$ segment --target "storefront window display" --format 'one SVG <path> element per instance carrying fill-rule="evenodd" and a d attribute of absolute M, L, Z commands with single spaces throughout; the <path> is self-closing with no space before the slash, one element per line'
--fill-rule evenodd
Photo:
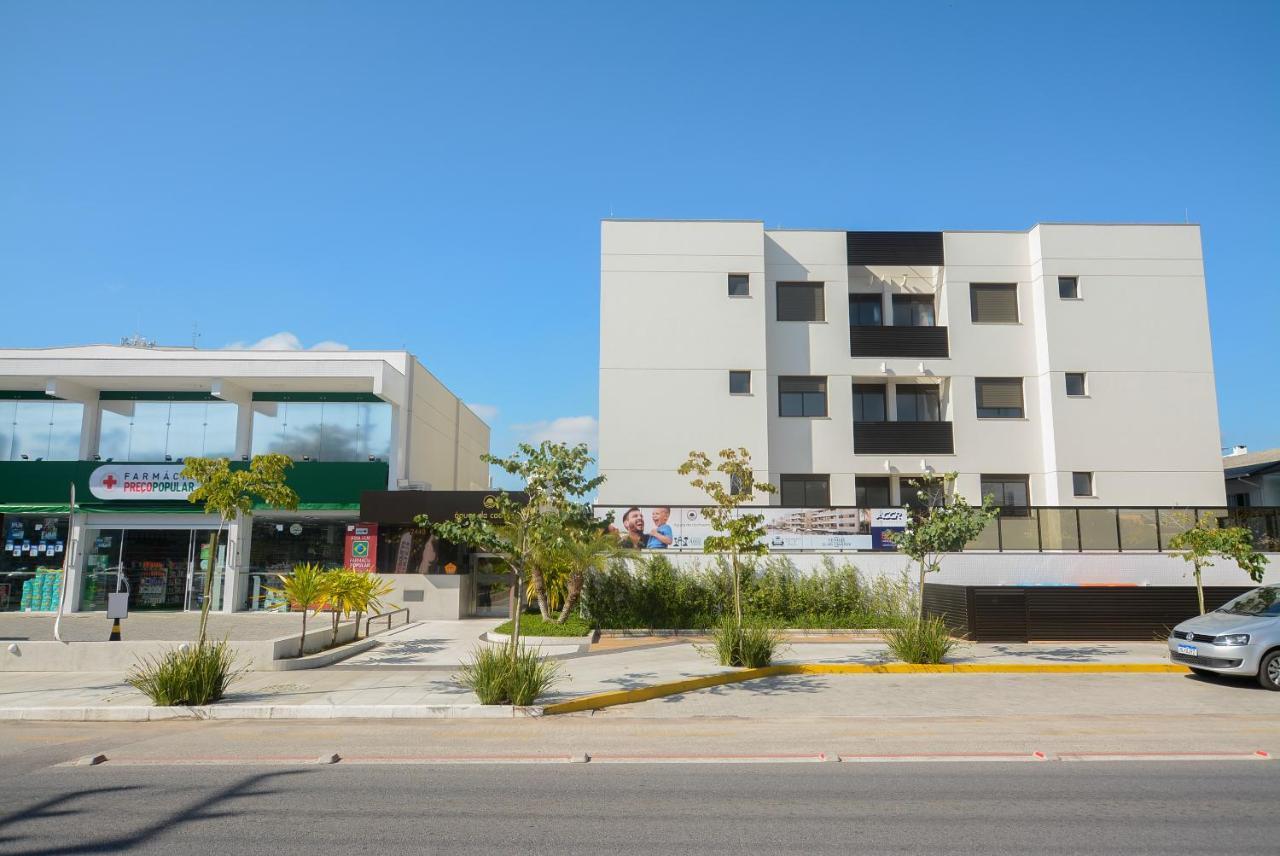
<path fill-rule="evenodd" d="M 105 529 L 91 528 L 86 530 L 84 582 L 81 589 L 80 610 L 87 611 L 105 610 L 108 592 L 129 592 L 129 607 L 131 611 L 198 610 L 203 602 L 205 576 L 209 568 L 214 529 L 165 528 Z M 225 576 L 226 532 L 219 539 L 216 570 L 211 593 L 211 609 L 221 609 Z"/>
<path fill-rule="evenodd" d="M 378 572 L 384 574 L 449 574 L 466 572 L 463 551 L 454 545 L 427 534 L 425 530 L 410 524 L 384 524 L 379 527 L 377 563 Z"/>
<path fill-rule="evenodd" d="M 317 519 L 306 520 L 282 518 L 255 518 L 252 527 L 250 555 L 240 608 L 259 611 L 276 609 L 282 604 L 266 590 L 279 586 L 279 574 L 289 574 L 297 563 L 316 563 L 326 567 L 342 567 L 344 560 L 343 550 L 347 525 L 354 519 Z"/>
<path fill-rule="evenodd" d="M 3 533 L 3 551 L 0 555 L 0 611 L 56 611 L 60 601 L 65 553 L 68 546 L 68 517 L 30 514 L 0 514 L 0 529 Z"/>
<path fill-rule="evenodd" d="M 73 402 L 30 400 L 0 400 L 0 460 L 10 461 L 29 460 L 75 460 L 79 457 L 80 436 L 84 405 Z"/>

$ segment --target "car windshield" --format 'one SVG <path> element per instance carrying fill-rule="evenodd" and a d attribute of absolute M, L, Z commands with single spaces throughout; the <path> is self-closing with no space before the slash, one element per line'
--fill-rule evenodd
<path fill-rule="evenodd" d="M 1266 586 L 1246 593 L 1232 600 L 1220 607 L 1218 611 L 1234 614 L 1258 616 L 1280 616 L 1280 587 L 1274 586 Z"/>

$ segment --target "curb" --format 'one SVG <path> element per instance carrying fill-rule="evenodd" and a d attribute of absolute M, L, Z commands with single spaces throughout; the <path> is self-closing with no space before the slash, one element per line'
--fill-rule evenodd
<path fill-rule="evenodd" d="M 0 708 L 0 721 L 141 722 L 219 720 L 268 720 L 385 719 L 529 718 L 541 716 L 544 708 L 537 706 L 526 707 L 473 705 L 285 705 L 218 704 L 196 707 L 166 707 L 130 706 Z"/>
<path fill-rule="evenodd" d="M 949 664 L 923 665 L 899 663 L 873 665 L 869 664 L 844 664 L 802 663 L 777 665 L 719 673 L 632 689 L 606 691 L 547 705 L 542 710 L 547 715 L 577 712 L 639 702 L 717 686 L 771 677 L 810 674 L 944 674 L 967 673 L 1019 674 L 1112 674 L 1116 673 L 1185 674 L 1190 671 L 1185 667 L 1169 664 Z"/>

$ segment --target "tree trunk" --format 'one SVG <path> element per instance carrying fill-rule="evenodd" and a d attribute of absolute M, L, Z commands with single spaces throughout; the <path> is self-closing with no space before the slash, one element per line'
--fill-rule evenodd
<path fill-rule="evenodd" d="M 300 641 L 298 657 L 304 656 L 305 652 L 306 629 L 307 619 L 307 609 L 305 605 L 303 605 L 302 612 L 302 635 Z"/>
<path fill-rule="evenodd" d="M 918 616 L 921 620 L 925 617 L 924 608 L 924 591 L 925 583 L 928 571 L 927 565 L 922 561 L 920 567 L 918 595 Z"/>
<path fill-rule="evenodd" d="M 1204 597 L 1201 574 L 1201 567 L 1198 563 L 1194 565 L 1194 576 L 1199 609 L 1200 614 L 1204 615 L 1206 611 L 1205 606 Z"/>
<path fill-rule="evenodd" d="M 220 534 L 226 522 L 225 518 L 220 518 L 219 527 L 215 532 L 210 546 L 209 567 L 204 573 L 203 592 L 198 637 L 198 645 L 203 646 L 207 637 L 207 625 L 211 604 L 212 581 L 217 569 L 217 552 L 220 540 Z M 200 560 L 197 551 L 197 562 Z"/>
<path fill-rule="evenodd" d="M 530 578 L 533 583 L 535 598 L 542 618 L 549 621 L 551 617 L 545 578 L 541 569 L 532 564 L 529 569 Z"/>
<path fill-rule="evenodd" d="M 336 640 L 340 618 L 340 610 L 338 604 L 331 604 L 332 616 L 332 627 L 330 647 L 336 646 Z"/>
<path fill-rule="evenodd" d="M 576 571 L 571 574 L 567 586 L 565 600 L 556 623 L 563 624 L 578 601 L 584 584 L 584 572 Z"/>
<path fill-rule="evenodd" d="M 739 631 L 741 630 L 743 623 L 740 589 L 740 576 L 738 555 L 736 550 L 731 553 L 732 561 L 733 583 L 733 590 L 735 606 L 736 624 Z"/>

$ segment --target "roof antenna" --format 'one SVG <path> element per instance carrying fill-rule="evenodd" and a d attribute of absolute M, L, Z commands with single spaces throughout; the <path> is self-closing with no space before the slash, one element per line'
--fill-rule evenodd
<path fill-rule="evenodd" d="M 193 322 L 192 327 L 192 349 L 198 349 L 198 339 L 200 338 L 200 334 L 198 331 L 198 322 Z"/>
<path fill-rule="evenodd" d="M 1185 223 L 1189 224 L 1189 208 L 1184 208 L 1184 219 Z"/>

